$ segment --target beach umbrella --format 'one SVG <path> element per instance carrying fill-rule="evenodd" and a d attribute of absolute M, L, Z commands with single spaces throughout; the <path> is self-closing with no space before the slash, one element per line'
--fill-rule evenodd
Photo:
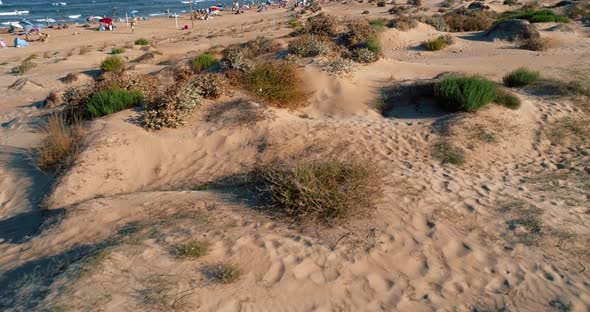
<path fill-rule="evenodd" d="M 54 19 L 50 18 L 47 18 L 43 19 L 38 19 L 35 21 L 40 22 L 52 23 L 57 22 Z"/>
<path fill-rule="evenodd" d="M 212 6 L 211 5 L 210 10 L 214 11 L 218 11 L 219 9 L 219 8 L 215 6 Z"/>
<path fill-rule="evenodd" d="M 15 22 L 9 22 L 5 23 L 1 23 L 4 25 L 11 26 L 15 28 L 21 28 L 22 30 L 23 26 L 19 24 L 21 23 Z"/>
<path fill-rule="evenodd" d="M 98 21 L 101 23 L 107 24 L 110 24 L 114 21 L 110 18 L 106 17 L 101 19 Z"/>

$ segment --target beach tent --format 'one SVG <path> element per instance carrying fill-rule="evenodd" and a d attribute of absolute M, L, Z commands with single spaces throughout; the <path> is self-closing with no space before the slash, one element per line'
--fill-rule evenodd
<path fill-rule="evenodd" d="M 106 17 L 99 20 L 100 23 L 108 24 L 112 24 L 113 22 L 114 21 L 110 18 Z"/>
<path fill-rule="evenodd" d="M 15 38 L 14 41 L 14 45 L 16 48 L 27 47 L 28 45 L 28 43 L 24 40 L 19 38 Z"/>

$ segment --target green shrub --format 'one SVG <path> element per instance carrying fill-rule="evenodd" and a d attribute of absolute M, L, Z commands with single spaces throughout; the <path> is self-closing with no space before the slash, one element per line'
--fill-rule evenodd
<path fill-rule="evenodd" d="M 138 105 L 141 98 L 141 93 L 137 91 L 127 91 L 115 86 L 114 86 L 104 90 L 93 93 L 86 107 L 87 111 L 92 118 L 95 118 L 115 113 L 122 110 Z"/>
<path fill-rule="evenodd" d="M 339 31 L 339 24 L 336 18 L 330 15 L 320 13 L 319 15 L 313 16 L 309 18 L 306 25 L 302 31 L 304 33 L 313 34 L 317 35 L 322 36 L 332 37 L 337 35 Z"/>
<path fill-rule="evenodd" d="M 512 71 L 503 77 L 503 81 L 505 86 L 510 87 L 519 87 L 523 86 L 528 85 L 535 82 L 539 79 L 540 75 L 538 71 L 534 71 L 529 69 L 525 67 L 520 67 Z"/>
<path fill-rule="evenodd" d="M 453 39 L 451 36 L 447 35 L 445 36 L 439 36 L 438 38 L 424 42 L 423 46 L 428 50 L 431 51 L 436 51 L 440 50 L 453 43 Z"/>
<path fill-rule="evenodd" d="M 140 38 L 134 41 L 135 46 L 136 45 L 140 45 L 144 46 L 149 44 L 149 41 L 147 39 L 143 38 Z"/>
<path fill-rule="evenodd" d="M 302 26 L 298 19 L 293 18 L 288 21 L 288 25 L 293 28 L 300 28 Z"/>
<path fill-rule="evenodd" d="M 377 55 L 380 54 L 382 49 L 381 44 L 377 35 L 373 35 L 369 36 L 365 44 L 366 48 L 370 51 Z"/>
<path fill-rule="evenodd" d="M 426 18 L 425 22 L 428 24 L 432 26 L 439 31 L 446 32 L 450 31 L 450 28 L 445 19 L 441 16 L 431 16 L 433 17 Z"/>
<path fill-rule="evenodd" d="M 107 57 L 101 62 L 100 67 L 103 71 L 108 72 L 116 72 L 123 71 L 125 67 L 125 63 L 123 59 L 118 56 L 111 56 Z"/>
<path fill-rule="evenodd" d="M 163 128 L 176 128 L 187 123 L 191 115 L 192 111 L 200 105 L 202 100 L 201 92 L 200 88 L 196 88 L 193 82 L 188 80 L 183 80 L 168 87 L 161 98 L 153 104 L 146 105 L 144 116 L 144 124 L 146 128 L 157 130 Z"/>
<path fill-rule="evenodd" d="M 357 163 L 345 163 L 337 161 L 322 161 L 314 163 L 300 163 L 286 169 L 277 164 L 273 166 L 258 170 L 257 175 L 261 185 L 259 189 L 263 199 L 269 208 L 299 222 L 306 223 L 319 223 L 329 225 L 336 221 L 356 215 L 373 205 L 373 200 L 380 190 L 380 184 L 374 180 L 375 176 L 372 171 Z"/>
<path fill-rule="evenodd" d="M 286 108 L 294 108 L 299 106 L 307 96 L 302 88 L 303 82 L 300 77 L 295 66 L 287 62 L 270 62 L 255 67 L 244 74 L 242 79 L 245 88 L 254 94 L 271 103 L 279 107 Z"/>
<path fill-rule="evenodd" d="M 111 54 L 121 54 L 125 52 L 126 51 L 122 48 L 113 48 L 111 52 Z"/>
<path fill-rule="evenodd" d="M 514 11 L 510 11 L 502 13 L 499 20 L 514 19 L 523 19 L 527 20 L 532 23 L 543 23 L 547 22 L 568 23 L 569 21 L 567 17 L 559 15 L 552 11 L 547 9 L 543 10 L 525 9 L 527 10 Z"/>
<path fill-rule="evenodd" d="M 203 54 L 196 56 L 195 57 L 191 59 L 191 66 L 193 70 L 197 73 L 212 66 L 217 62 L 215 58 L 209 53 L 203 53 Z"/>
<path fill-rule="evenodd" d="M 176 246 L 175 251 L 176 256 L 180 258 L 196 258 L 204 256 L 208 253 L 211 245 L 209 241 L 189 241 L 182 244 Z"/>
<path fill-rule="evenodd" d="M 445 109 L 453 111 L 460 111 L 473 112 L 491 102 L 495 97 L 497 88 L 494 82 L 488 80 L 477 76 L 452 76 L 444 78 L 440 81 L 436 82 L 434 86 L 435 96 L 437 100 Z"/>
<path fill-rule="evenodd" d="M 459 149 L 454 146 L 446 139 L 442 139 L 434 144 L 432 152 L 434 157 L 440 160 L 443 164 L 447 163 L 457 165 L 463 164 L 465 162 L 465 158 L 462 150 Z"/>
<path fill-rule="evenodd" d="M 511 109 L 516 109 L 520 107 L 521 102 L 519 98 L 515 95 L 509 91 L 504 89 L 498 88 L 496 92 L 496 94 L 494 100 L 495 103 L 499 104 Z"/>

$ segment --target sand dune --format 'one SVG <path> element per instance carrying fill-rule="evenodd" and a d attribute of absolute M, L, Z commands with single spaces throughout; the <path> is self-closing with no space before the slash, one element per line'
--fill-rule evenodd
<path fill-rule="evenodd" d="M 432 97 L 420 96 L 402 101 L 383 117 L 374 105 L 392 84 L 433 78 L 443 72 L 478 74 L 499 82 L 506 72 L 522 65 L 535 69 L 548 78 L 574 77 L 590 67 L 588 29 L 575 22 L 570 25 L 575 32 L 551 30 L 553 23 L 539 27 L 542 36 L 550 36 L 559 44 L 543 53 L 517 49 L 509 42 L 480 40 L 479 33 L 452 33 L 456 44 L 434 53 L 421 48 L 422 42 L 444 34 L 423 23 L 408 31 L 386 28 L 380 34 L 384 56 L 374 64 L 354 64 L 354 72 L 342 77 L 325 72 L 325 57 L 301 59 L 297 67 L 310 94 L 303 108 L 277 109 L 240 89 L 230 90 L 217 99 L 203 101 L 186 126 L 152 131 L 141 126 L 141 109 L 128 109 L 88 122 L 81 150 L 66 171 L 46 174 L 35 167 L 32 155 L 43 139 L 42 125 L 56 109 L 43 109 L 38 105 L 49 92 L 87 83 L 110 48 L 55 60 L 39 60 L 39 66 L 20 78 L 4 72 L 0 86 L 9 94 L 0 101 L 0 307 L 8 311 L 62 310 L 67 311 L 587 311 L 590 306 L 588 242 L 590 231 L 588 199 L 588 141 L 575 145 L 557 144 L 553 134 L 565 119 L 588 120 L 584 104 L 571 98 L 544 96 L 525 88 L 513 90 L 522 104 L 516 111 L 492 103 L 474 113 L 449 113 L 441 110 Z M 244 175 L 262 164 L 295 158 L 353 160 L 375 168 L 383 191 L 368 214 L 329 227 L 297 224 L 265 211 L 251 194 L 237 186 L 210 187 L 224 178 Z M 131 73 L 154 73 L 171 64 L 181 68 L 189 57 L 216 45 L 225 46 L 265 35 L 289 41 L 286 10 L 276 9 L 257 15 L 224 16 L 186 34 L 166 29 L 170 20 L 155 20 L 137 27 L 139 34 L 119 34 L 122 41 L 150 35 L 163 53 L 147 64 L 136 64 Z M 102 33 L 90 38 L 57 33 L 49 45 L 32 45 L 31 52 L 66 51 L 97 40 L 95 46 L 123 43 Z M 386 8 L 365 4 L 325 4 L 322 11 L 342 17 L 362 17 L 366 8 L 370 18 L 388 16 Z M 443 164 L 432 152 L 435 145 L 444 139 L 463 152 L 464 164 Z M 198 259 L 177 258 L 177 246 L 189 240 L 210 241 L 209 252 Z M 232 264 L 242 273 L 233 283 L 218 283 L 211 272 L 221 263 Z M 135 46 L 124 54 L 129 62 L 146 53 Z M 77 81 L 69 85 L 60 80 L 70 72 L 82 73 Z M 12 66 L 18 63 L 15 48 L 7 53 Z M 437 11 L 438 2 L 424 1 L 430 13 Z M 539 229 L 530 230 L 524 220 L 540 223 Z M 230 111 L 215 111 L 224 102 Z M 497 12 L 505 9 L 498 3 L 491 4 Z M 571 134 L 562 140 L 576 140 Z"/>

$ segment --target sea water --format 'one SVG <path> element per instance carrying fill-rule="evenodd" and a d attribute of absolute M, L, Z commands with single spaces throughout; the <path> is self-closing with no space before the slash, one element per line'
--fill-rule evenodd
<path fill-rule="evenodd" d="M 124 18 L 126 14 L 130 17 L 136 16 L 143 17 L 166 16 L 166 10 L 169 10 L 170 14 L 181 14 L 189 11 L 189 7 L 188 0 L 87 0 L 2 0 L 3 5 L 0 5 L 0 27 L 9 27 L 1 23 L 14 22 L 18 22 L 25 19 L 35 24 L 46 24 L 42 22 L 36 20 L 49 18 L 57 21 L 51 24 L 66 23 L 82 23 L 86 22 L 89 16 L 113 17 L 114 12 L 114 19 Z M 198 8 L 205 8 L 214 5 L 226 5 L 231 8 L 232 0 L 193 0 L 193 9 Z M 15 12 L 21 12 L 28 11 L 28 13 L 15 15 Z"/>

